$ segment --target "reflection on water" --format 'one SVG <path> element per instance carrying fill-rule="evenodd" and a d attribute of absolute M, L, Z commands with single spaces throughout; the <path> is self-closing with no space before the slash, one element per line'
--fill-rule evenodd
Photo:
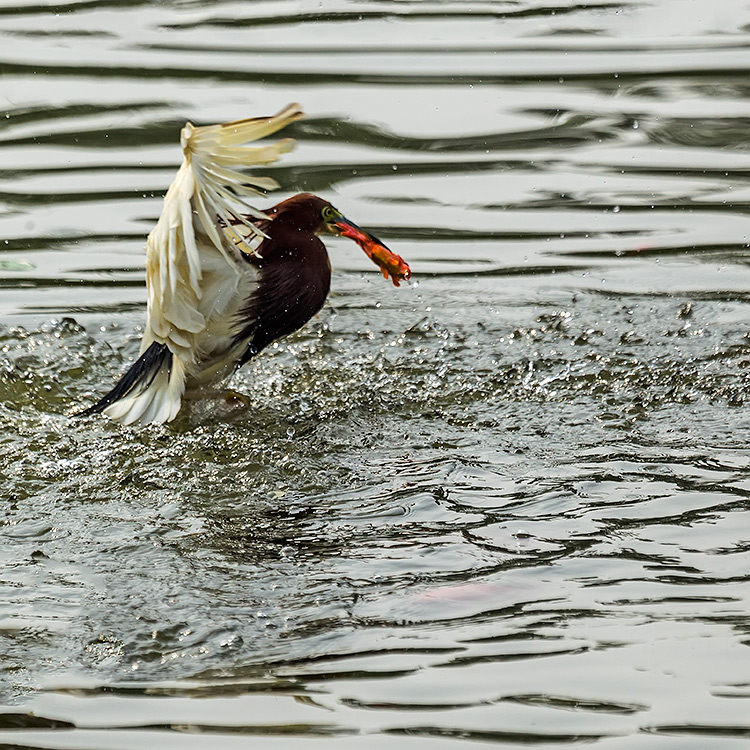
<path fill-rule="evenodd" d="M 745 748 L 750 734 L 748 427 L 749 184 L 747 51 L 750 5 L 746 0 L 583 4 L 570 2 L 400 3 L 333 1 L 320 3 L 6 3 L 1 7 L 0 228 L 0 489 L 4 510 L 0 527 L 0 745 L 22 748 L 350 747 L 476 747 L 477 741 L 511 747 L 594 744 L 607 748 Z M 184 120 L 207 123 L 274 111 L 299 100 L 310 116 L 290 129 L 299 149 L 268 171 L 289 191 L 317 191 L 381 236 L 412 265 L 416 284 L 395 291 L 352 244 L 331 240 L 334 275 L 331 301 L 315 321 L 240 372 L 232 385 L 251 396 L 252 406 L 194 402 L 170 428 L 122 429 L 100 419 L 74 422 L 67 416 L 107 388 L 136 354 L 145 311 L 142 247 L 179 160 L 177 135 Z"/>

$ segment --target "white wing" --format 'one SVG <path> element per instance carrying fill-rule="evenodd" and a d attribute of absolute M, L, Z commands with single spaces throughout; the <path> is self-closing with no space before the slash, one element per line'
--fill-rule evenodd
<path fill-rule="evenodd" d="M 270 163 L 295 146 L 290 138 L 262 147 L 249 147 L 240 145 L 270 135 L 303 116 L 298 105 L 290 105 L 277 115 L 202 127 L 187 123 L 181 133 L 184 161 L 166 195 L 161 217 L 148 238 L 146 263 L 148 294 L 148 321 L 142 352 L 153 341 L 167 344 L 172 353 L 188 365 L 196 355 L 196 337 L 208 327 L 208 319 L 216 310 L 200 303 L 204 295 L 202 254 L 219 251 L 229 267 L 235 270 L 240 251 L 253 254 L 264 235 L 255 225 L 243 218 L 244 213 L 260 219 L 265 216 L 241 199 L 259 193 L 255 188 L 273 189 L 279 186 L 272 179 L 245 175 L 236 169 Z M 209 247 L 197 240 L 208 237 Z"/>
<path fill-rule="evenodd" d="M 241 253 L 254 254 L 264 235 L 262 231 L 242 215 L 267 218 L 242 199 L 259 193 L 256 188 L 273 189 L 279 185 L 268 178 L 247 175 L 237 170 L 272 162 L 295 146 L 291 139 L 284 139 L 260 148 L 241 145 L 269 136 L 304 115 L 298 105 L 292 104 L 274 116 L 201 127 L 186 123 L 181 133 L 183 162 L 165 197 L 161 215 L 147 242 L 146 277 L 148 292 L 148 319 L 141 346 L 141 355 L 155 342 L 167 346 L 169 353 L 157 370 L 103 410 L 112 418 L 125 424 L 170 421 L 179 411 L 186 379 L 198 357 L 213 345 L 221 348 L 221 336 L 227 334 L 228 321 L 237 304 L 237 293 L 248 284 L 247 264 L 241 261 Z M 221 369 L 214 360 L 212 368 Z"/>

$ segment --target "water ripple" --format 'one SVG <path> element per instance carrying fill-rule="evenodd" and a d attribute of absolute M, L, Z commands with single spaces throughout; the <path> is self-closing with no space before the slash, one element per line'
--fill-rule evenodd
<path fill-rule="evenodd" d="M 4 84 L 0 136 L 0 494 L 4 498 L 0 552 L 0 745 L 33 748 L 326 747 L 351 742 L 378 750 L 435 744 L 463 750 L 479 742 L 548 748 L 595 743 L 612 750 L 671 743 L 682 748 L 747 745 L 748 543 L 748 237 L 748 12 L 745 0 L 643 3 L 495 2 L 155 3 L 89 0 L 44 6 L 32 1 L 3 4 L 0 63 Z M 192 403 L 171 426 L 135 430 L 69 416 L 106 390 L 135 357 L 144 317 L 143 246 L 179 160 L 179 127 L 271 112 L 298 99 L 309 116 L 289 129 L 299 148 L 268 170 L 286 191 L 318 191 L 409 259 L 415 282 L 394 290 L 354 245 L 332 238 L 333 285 L 329 303 L 315 321 L 238 372 L 231 385 L 250 397 L 250 407 L 210 400 Z"/>

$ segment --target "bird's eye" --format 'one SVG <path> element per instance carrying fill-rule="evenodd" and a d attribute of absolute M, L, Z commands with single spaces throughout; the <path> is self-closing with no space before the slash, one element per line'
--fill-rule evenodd
<path fill-rule="evenodd" d="M 322 217 L 324 221 L 328 223 L 332 223 L 336 219 L 337 211 L 330 206 L 324 206 L 322 210 Z"/>

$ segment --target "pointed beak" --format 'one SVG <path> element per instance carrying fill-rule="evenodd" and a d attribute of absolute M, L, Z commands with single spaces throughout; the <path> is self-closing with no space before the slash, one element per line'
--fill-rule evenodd
<path fill-rule="evenodd" d="M 384 243 L 373 235 L 367 232 L 350 220 L 343 216 L 332 224 L 332 230 L 337 234 L 353 239 L 359 244 L 369 244 L 374 243 L 387 249 Z"/>
<path fill-rule="evenodd" d="M 331 225 L 338 234 L 353 239 L 380 268 L 384 278 L 391 278 L 395 286 L 399 286 L 401 280 L 410 278 L 411 274 L 409 267 L 400 256 L 395 254 L 378 238 L 362 229 L 351 221 L 342 216 Z"/>

